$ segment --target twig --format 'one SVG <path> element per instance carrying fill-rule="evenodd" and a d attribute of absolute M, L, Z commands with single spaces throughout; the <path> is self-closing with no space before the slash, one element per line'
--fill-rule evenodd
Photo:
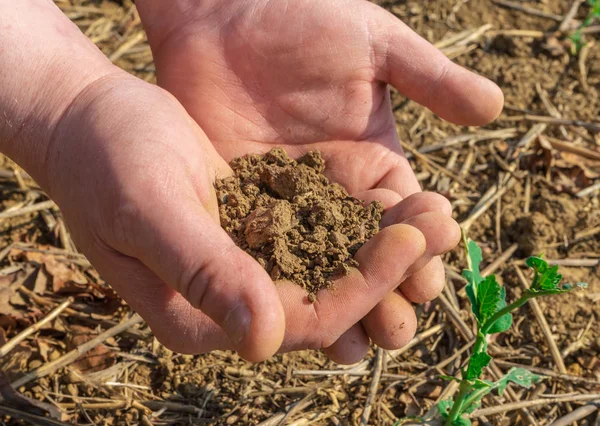
<path fill-rule="evenodd" d="M 482 131 L 475 133 L 458 135 L 446 139 L 436 144 L 426 146 L 416 151 L 421 154 L 425 154 L 462 144 L 470 142 L 474 143 L 494 139 L 501 139 L 503 140 L 512 138 L 517 135 L 517 128 L 507 128 L 509 129 L 504 129 L 492 131 Z M 407 158 L 412 158 L 413 154 L 407 152 Z"/>
<path fill-rule="evenodd" d="M 7 342 L 0 348 L 0 358 L 6 355 L 20 343 L 32 334 L 36 332 L 43 326 L 55 318 L 59 315 L 68 307 L 73 303 L 74 299 L 70 297 L 55 309 L 47 316 L 38 322 L 27 328 Z"/>
<path fill-rule="evenodd" d="M 113 63 L 119 59 L 129 50 L 136 45 L 141 42 L 145 39 L 145 33 L 142 31 L 134 35 L 129 38 L 121 45 L 109 56 L 109 60 Z"/>
<path fill-rule="evenodd" d="M 567 370 L 559 350 L 553 338 L 550 328 L 539 304 L 533 297 L 528 302 L 541 328 L 551 353 L 551 355 L 557 367 L 562 374 L 567 374 Z M 514 267 L 522 286 L 525 290 L 529 289 L 528 281 L 519 267 Z"/>
<path fill-rule="evenodd" d="M 487 276 L 495 273 L 498 268 L 506 263 L 513 255 L 517 250 L 519 246 L 516 242 L 507 249 L 491 263 L 485 268 L 481 272 L 482 276 Z"/>
<path fill-rule="evenodd" d="M 582 198 L 586 196 L 590 195 L 600 190 L 600 182 L 598 182 L 582 190 L 577 193 L 576 194 L 577 197 Z"/>
<path fill-rule="evenodd" d="M 446 175 L 453 179 L 465 187 L 470 189 L 474 189 L 472 185 L 467 182 L 459 176 L 448 170 L 436 163 L 431 160 L 425 155 L 419 152 L 412 147 L 405 143 L 401 143 L 404 149 L 412 153 L 414 157 L 426 163 L 433 168 L 441 173 Z"/>
<path fill-rule="evenodd" d="M 545 18 L 551 19 L 560 22 L 564 19 L 561 16 L 550 13 L 543 12 L 536 9 L 524 6 L 519 3 L 507 0 L 492 0 L 494 3 L 516 10 L 532 15 Z"/>
<path fill-rule="evenodd" d="M 564 152 L 568 152 L 587 159 L 598 161 L 600 161 L 600 152 L 576 145 L 571 142 L 562 141 L 551 137 L 547 137 L 541 136 L 540 139 L 545 138 L 543 139 L 549 143 L 553 148 Z"/>
<path fill-rule="evenodd" d="M 595 259 L 584 258 L 580 259 L 545 259 L 551 265 L 567 266 L 578 267 L 595 267 L 600 263 L 600 259 Z"/>
<path fill-rule="evenodd" d="M 511 177 L 505 185 L 501 188 L 479 208 L 475 207 L 471 212 L 468 218 L 460 224 L 463 229 L 468 230 L 472 225 L 482 214 L 486 212 L 489 208 L 498 198 L 502 197 L 505 192 L 513 186 L 515 182 L 514 178 Z"/>
<path fill-rule="evenodd" d="M 134 401 L 146 408 L 154 411 L 164 409 L 167 411 L 178 412 L 198 415 L 203 411 L 195 406 L 166 401 Z M 131 405 L 133 401 L 123 400 L 86 403 L 59 403 L 58 406 L 64 409 L 71 409 L 76 408 L 79 404 L 83 408 L 89 410 L 112 410 L 127 407 Z"/>
<path fill-rule="evenodd" d="M 27 421 L 35 425 L 42 426 L 68 426 L 72 423 L 66 423 L 46 417 L 32 414 L 28 413 L 12 408 L 2 405 L 0 405 L 0 413 L 16 418 Z"/>
<path fill-rule="evenodd" d="M 578 394 L 573 395 L 524 401 L 476 410 L 468 417 L 473 418 L 482 416 L 486 416 L 512 411 L 523 408 L 527 408 L 544 405 L 554 404 L 577 401 L 592 401 L 600 399 L 600 394 Z"/>
<path fill-rule="evenodd" d="M 258 424 L 258 426 L 277 426 L 282 425 L 285 420 L 289 418 L 292 414 L 302 410 L 313 404 L 313 402 L 311 399 L 315 393 L 311 393 L 299 401 L 292 404 L 286 407 L 284 412 L 279 413 L 264 421 Z"/>
<path fill-rule="evenodd" d="M 579 335 L 577 339 L 569 345 L 561 353 L 561 357 L 565 358 L 574 352 L 585 346 L 585 337 L 591 328 L 594 322 L 594 317 L 592 317 L 588 323 L 585 328 Z"/>
<path fill-rule="evenodd" d="M 568 426 L 573 424 L 577 421 L 586 417 L 600 409 L 600 400 L 595 403 L 585 405 L 558 419 L 548 426 Z"/>
<path fill-rule="evenodd" d="M 546 109 L 550 115 L 556 118 L 562 118 L 561 114 L 558 110 L 552 103 L 549 98 L 547 92 L 544 90 L 539 82 L 536 82 L 536 90 Z M 566 138 L 568 138 L 568 133 L 565 127 L 561 125 L 559 128 L 562 134 Z"/>
<path fill-rule="evenodd" d="M 592 47 L 595 45 L 594 41 L 590 41 L 584 45 L 579 53 L 578 63 L 581 79 L 582 86 L 585 91 L 589 91 L 589 85 L 587 79 L 588 72 L 586 64 L 586 61 L 588 57 Z"/>
<path fill-rule="evenodd" d="M 53 208 L 56 208 L 56 204 L 52 201 L 49 200 L 35 204 L 15 210 L 7 211 L 0 213 L 0 220 L 4 220 L 10 218 L 36 212 L 42 210 Z"/>
<path fill-rule="evenodd" d="M 460 316 L 459 312 L 456 309 L 444 295 L 441 293 L 438 299 L 441 304 L 443 309 L 447 313 L 451 320 L 454 324 L 458 331 L 465 341 L 469 341 L 473 339 L 473 334 L 471 330 Z"/>
<path fill-rule="evenodd" d="M 507 117 L 503 121 L 515 121 L 524 120 L 533 122 L 544 123 L 554 125 L 577 126 L 583 127 L 591 131 L 600 132 L 600 123 L 582 121 L 580 120 L 574 120 L 544 116 L 541 116 L 526 114 L 522 116 Z"/>
<path fill-rule="evenodd" d="M 385 356 L 384 350 L 381 348 L 377 348 L 374 366 L 373 369 L 373 378 L 370 387 L 369 392 L 362 415 L 360 424 L 363 426 L 369 425 L 368 424 L 374 402 L 377 394 L 377 391 L 381 377 L 383 366 L 383 360 Z"/>
<path fill-rule="evenodd" d="M 444 368 L 455 360 L 474 345 L 475 341 L 474 339 L 473 339 L 453 354 L 453 355 L 434 366 L 435 369 L 442 369 Z"/>
<path fill-rule="evenodd" d="M 18 379 L 11 384 L 13 388 L 17 389 L 22 386 L 34 380 L 48 375 L 53 373 L 60 368 L 69 364 L 98 345 L 102 343 L 109 338 L 119 334 L 126 330 L 143 321 L 139 315 L 135 314 L 132 318 L 100 334 L 95 338 L 78 347 L 59 358 L 29 373 Z"/>
<path fill-rule="evenodd" d="M 521 147 L 525 150 L 527 150 L 533 141 L 545 131 L 547 127 L 547 125 L 543 123 L 534 124 L 530 129 L 519 142 L 517 146 Z"/>
<path fill-rule="evenodd" d="M 493 30 L 488 32 L 487 35 L 491 37 L 499 36 L 499 35 L 511 37 L 527 37 L 539 39 L 545 38 L 548 35 L 542 31 L 534 30 L 510 29 L 506 29 L 504 30 Z"/>
<path fill-rule="evenodd" d="M 574 0 L 569 10 L 565 15 L 558 29 L 559 31 L 563 33 L 569 29 L 569 25 L 573 19 L 576 15 L 579 8 L 584 2 L 586 0 Z"/>
<path fill-rule="evenodd" d="M 387 352 L 390 357 L 394 359 L 406 352 L 415 346 L 420 343 L 444 329 L 446 325 L 438 324 L 423 332 L 417 335 L 406 345 L 402 348 L 395 350 Z"/>

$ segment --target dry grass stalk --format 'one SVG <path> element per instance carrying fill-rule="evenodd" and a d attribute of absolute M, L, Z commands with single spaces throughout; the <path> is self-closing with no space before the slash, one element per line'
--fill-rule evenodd
<path fill-rule="evenodd" d="M 143 321 L 139 315 L 135 314 L 132 318 L 107 330 L 84 344 L 78 347 L 59 358 L 46 364 L 11 383 L 11 386 L 16 389 L 32 381 L 46 376 L 71 363 L 84 354 L 105 341 L 109 338 L 117 335 Z"/>

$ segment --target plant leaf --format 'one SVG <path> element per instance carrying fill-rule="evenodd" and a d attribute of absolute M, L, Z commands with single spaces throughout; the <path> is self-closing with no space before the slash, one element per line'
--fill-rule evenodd
<path fill-rule="evenodd" d="M 478 408 L 481 406 L 481 399 L 475 401 L 467 407 L 465 408 L 464 412 L 469 414 L 473 412 Z M 483 398 L 483 395 L 482 396 Z"/>
<path fill-rule="evenodd" d="M 471 426 L 472 424 L 471 420 L 467 418 L 460 416 L 453 424 L 456 426 Z"/>
<path fill-rule="evenodd" d="M 545 271 L 539 279 L 538 286 L 541 290 L 551 290 L 556 289 L 558 285 L 562 279 L 562 275 L 558 273 L 558 264 Z"/>
<path fill-rule="evenodd" d="M 489 364 L 492 358 L 491 356 L 484 352 L 480 352 L 471 356 L 465 378 L 468 380 L 472 380 L 476 379 L 480 377 L 482 373 L 484 368 Z"/>
<path fill-rule="evenodd" d="M 530 256 L 526 261 L 526 265 L 533 269 L 537 272 L 541 274 L 542 274 L 547 270 L 549 265 L 548 264 L 543 258 L 535 256 Z"/>
<path fill-rule="evenodd" d="M 480 248 L 475 241 L 469 240 L 467 247 L 467 251 L 470 261 L 471 270 L 473 278 L 473 281 L 476 285 L 483 281 L 483 278 L 480 273 L 480 265 L 482 261 L 482 252 Z"/>
<path fill-rule="evenodd" d="M 541 379 L 541 377 L 525 369 L 521 368 L 512 368 L 506 375 L 496 382 L 496 386 L 498 390 L 498 393 L 501 397 L 503 393 L 510 381 L 526 388 L 530 388 L 533 384 Z"/>
<path fill-rule="evenodd" d="M 482 261 L 482 253 L 476 242 L 470 240 L 465 244 L 465 248 L 468 259 L 468 265 L 470 269 L 464 270 L 462 274 L 467 281 L 466 292 L 471 304 L 473 314 L 478 318 L 479 309 L 477 299 L 478 285 L 483 279 L 480 273 L 480 265 Z"/>
<path fill-rule="evenodd" d="M 440 413 L 440 414 L 444 419 L 448 418 L 448 416 L 453 405 L 453 401 L 451 400 L 442 400 L 437 404 L 437 408 Z"/>
<path fill-rule="evenodd" d="M 512 314 L 508 313 L 509 314 L 504 315 L 494 322 L 490 327 L 487 334 L 499 333 L 507 331 L 511 327 L 513 320 Z M 507 306 L 506 297 L 506 289 L 502 286 L 500 293 L 500 300 L 496 309 L 501 310 Z"/>
<path fill-rule="evenodd" d="M 484 324 L 487 319 L 497 312 L 502 288 L 497 282 L 495 275 L 489 275 L 477 286 L 478 313 L 477 317 L 481 324 Z"/>

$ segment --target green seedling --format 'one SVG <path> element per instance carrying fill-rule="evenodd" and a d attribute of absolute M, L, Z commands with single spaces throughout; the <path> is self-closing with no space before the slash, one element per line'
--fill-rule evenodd
<path fill-rule="evenodd" d="M 591 6 L 591 10 L 586 18 L 577 30 L 569 36 L 569 37 L 573 43 L 573 54 L 577 54 L 580 50 L 585 44 L 583 37 L 583 30 L 591 25 L 595 19 L 600 19 L 600 0 L 587 0 L 590 6 Z"/>
<path fill-rule="evenodd" d="M 446 376 L 441 378 L 460 382 L 459 390 L 455 399 L 441 401 L 437 407 L 444 421 L 444 426 L 469 426 L 472 422 L 464 415 L 471 413 L 480 406 L 482 398 L 487 394 L 495 390 L 501 395 L 510 382 L 528 388 L 541 378 L 525 369 L 514 368 L 498 381 L 494 382 L 480 379 L 484 370 L 490 363 L 492 358 L 487 351 L 488 344 L 486 339 L 488 335 L 507 331 L 513 323 L 512 312 L 534 298 L 566 293 L 576 287 L 587 287 L 583 282 L 575 285 L 561 284 L 562 275 L 558 273 L 558 266 L 550 266 L 541 256 L 527 258 L 526 263 L 535 273 L 529 288 L 525 290 L 520 298 L 510 304 L 506 303 L 506 289 L 498 283 L 495 275 L 481 277 L 480 268 L 483 253 L 476 243 L 469 240 L 463 235 L 468 267 L 463 273 L 468 283 L 466 289 L 477 324 L 477 337 L 467 367 L 462 372 L 462 379 Z"/>

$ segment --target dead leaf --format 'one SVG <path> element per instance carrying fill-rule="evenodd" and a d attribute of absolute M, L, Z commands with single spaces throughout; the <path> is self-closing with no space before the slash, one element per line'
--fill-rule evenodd
<path fill-rule="evenodd" d="M 0 315 L 6 315 L 13 316 L 20 319 L 23 315 L 23 310 L 18 309 L 13 302 L 16 302 L 16 305 L 26 305 L 24 301 L 17 292 L 17 290 L 25 281 L 26 273 L 22 271 L 19 271 L 9 275 L 0 277 Z"/>
<path fill-rule="evenodd" d="M 0 371 L 0 403 L 4 404 L 29 413 L 42 416 L 48 415 L 53 418 L 62 420 L 62 413 L 53 405 L 45 403 L 23 396 L 13 389 L 7 376 L 4 372 Z"/>
<path fill-rule="evenodd" d="M 88 282 L 84 275 L 71 265 L 59 261 L 53 257 L 47 257 L 44 262 L 45 271 L 52 277 L 52 290 L 56 293 L 60 294 L 69 293 L 78 293 L 86 290 L 88 286 Z"/>
<path fill-rule="evenodd" d="M 37 339 L 36 342 L 37 343 L 40 355 L 44 360 L 44 361 L 48 362 L 49 360 L 48 356 L 52 349 L 51 345 L 45 341 L 41 339 Z"/>
<path fill-rule="evenodd" d="M 100 344 L 85 354 L 80 357 L 71 365 L 84 373 L 90 373 L 104 370 L 115 364 L 116 360 L 116 355 L 103 344 Z M 71 332 L 70 339 L 68 346 L 68 350 L 72 350 L 82 345 L 98 335 L 87 327 L 72 325 L 70 328 Z"/>

